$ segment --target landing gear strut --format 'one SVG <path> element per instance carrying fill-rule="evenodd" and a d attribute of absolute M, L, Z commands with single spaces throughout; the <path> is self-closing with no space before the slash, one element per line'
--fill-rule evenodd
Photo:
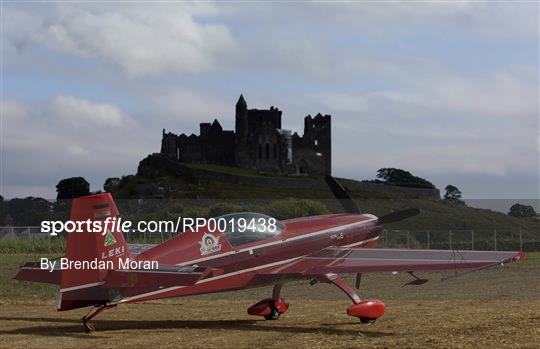
<path fill-rule="evenodd" d="M 376 320 L 384 315 L 385 305 L 381 300 L 361 300 L 360 298 L 351 286 L 344 280 L 335 274 L 326 274 L 320 278 L 321 282 L 331 283 L 341 289 L 352 301 L 353 305 L 347 308 L 347 314 L 359 318 L 360 322 L 364 324 L 370 324 L 375 322 Z M 358 275 L 356 284 L 359 286 L 359 279 Z"/>
<path fill-rule="evenodd" d="M 280 298 L 280 293 L 283 283 L 281 282 L 274 286 L 272 294 L 272 298 L 268 298 L 261 301 L 252 306 L 248 310 L 248 314 L 253 315 L 259 316 L 263 316 L 267 320 L 275 320 L 279 318 L 281 314 L 284 314 L 288 309 L 289 304 L 287 298 Z"/>
<path fill-rule="evenodd" d="M 89 323 L 89 321 L 100 313 L 108 309 L 115 307 L 117 305 L 99 305 L 101 306 L 96 306 L 92 307 L 90 311 L 82 318 L 83 325 L 86 333 L 90 333 L 94 331 L 95 331 L 95 329 L 93 325 Z"/>

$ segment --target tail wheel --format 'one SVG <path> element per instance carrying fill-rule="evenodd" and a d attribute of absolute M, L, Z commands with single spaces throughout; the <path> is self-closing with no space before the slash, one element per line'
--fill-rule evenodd
<path fill-rule="evenodd" d="M 271 311 L 272 312 L 268 315 L 264 316 L 266 320 L 275 320 L 279 318 L 281 314 L 278 309 L 274 306 L 272 306 Z"/>

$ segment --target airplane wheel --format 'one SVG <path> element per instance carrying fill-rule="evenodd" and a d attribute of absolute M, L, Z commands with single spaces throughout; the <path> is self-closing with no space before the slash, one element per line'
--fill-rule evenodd
<path fill-rule="evenodd" d="M 274 307 L 272 307 L 272 311 L 269 315 L 265 316 L 265 319 L 268 320 L 275 320 L 279 318 L 281 314 L 279 311 L 279 310 Z"/>
<path fill-rule="evenodd" d="M 363 324 L 373 324 L 376 320 L 377 319 L 365 318 L 360 318 L 360 322 Z"/>

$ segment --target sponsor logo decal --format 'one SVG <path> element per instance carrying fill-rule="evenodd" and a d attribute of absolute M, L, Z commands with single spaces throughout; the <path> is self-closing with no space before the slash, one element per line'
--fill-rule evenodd
<path fill-rule="evenodd" d="M 219 237 L 215 237 L 214 235 L 207 233 L 205 233 L 202 237 L 200 242 L 199 242 L 201 246 L 200 248 L 200 252 L 202 256 L 217 252 L 221 250 L 221 245 L 219 242 Z"/>
<path fill-rule="evenodd" d="M 107 230 L 104 241 L 104 246 L 109 246 L 115 244 L 116 244 L 116 240 L 115 240 L 114 236 L 110 230 Z"/>
<path fill-rule="evenodd" d="M 119 247 L 113 248 L 109 250 L 105 251 L 102 251 L 101 255 L 101 259 L 106 259 L 108 258 L 120 256 L 124 254 L 125 250 L 125 246 L 121 246 Z"/>

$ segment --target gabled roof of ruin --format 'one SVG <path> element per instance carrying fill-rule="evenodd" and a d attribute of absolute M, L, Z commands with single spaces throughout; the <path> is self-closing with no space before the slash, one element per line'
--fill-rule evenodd
<path fill-rule="evenodd" d="M 243 106 L 247 107 L 247 104 L 243 96 L 243 94 L 241 94 L 236 104 L 238 106 L 242 105 Z"/>
<path fill-rule="evenodd" d="M 212 123 L 211 127 L 212 129 L 216 129 L 216 128 L 220 130 L 222 130 L 222 127 L 216 117 Z"/>

